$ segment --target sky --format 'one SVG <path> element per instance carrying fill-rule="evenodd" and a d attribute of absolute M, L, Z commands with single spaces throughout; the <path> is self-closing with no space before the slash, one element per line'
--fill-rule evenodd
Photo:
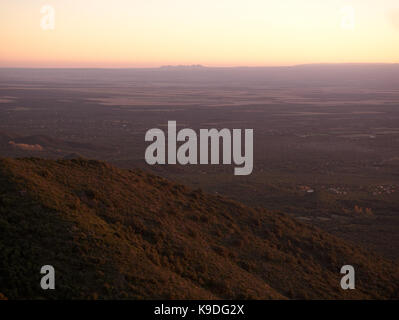
<path fill-rule="evenodd" d="M 399 1 L 393 0 L 189 0 L 0 0 L 0 67 L 155 67 L 163 65 L 198 64 L 209 66 L 270 66 L 314 63 L 399 63 Z M 45 10 L 46 5 L 54 9 L 54 25 L 51 24 L 51 11 Z"/>

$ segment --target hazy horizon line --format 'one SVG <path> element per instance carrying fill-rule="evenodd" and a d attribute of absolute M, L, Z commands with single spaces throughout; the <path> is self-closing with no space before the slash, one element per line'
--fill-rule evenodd
<path fill-rule="evenodd" d="M 45 67 L 28 67 L 6 66 L 0 66 L 0 69 L 86 69 L 86 70 L 90 69 L 97 70 L 95 69 L 114 70 L 139 69 L 166 69 L 170 68 L 181 69 L 234 69 L 245 68 L 249 69 L 264 68 L 288 68 L 306 66 L 325 66 L 348 65 L 390 65 L 399 65 L 399 62 L 335 62 L 327 62 L 323 63 L 307 63 L 287 65 L 270 65 L 248 66 L 244 65 L 230 66 L 210 66 L 199 64 L 177 65 L 164 65 L 149 67 L 110 67 L 102 66 L 96 67 L 77 67 L 63 66 L 57 67 L 53 66 Z"/>

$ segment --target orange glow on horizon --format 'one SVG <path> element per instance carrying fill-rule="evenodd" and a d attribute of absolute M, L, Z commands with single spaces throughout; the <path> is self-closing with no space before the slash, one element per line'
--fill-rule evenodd
<path fill-rule="evenodd" d="M 0 50 L 0 67 L 103 67 L 107 68 L 138 67 L 157 67 L 162 65 L 199 64 L 207 66 L 272 66 L 311 63 L 399 63 L 399 5 L 393 0 L 382 0 L 378 2 L 370 0 L 335 0 L 325 1 L 313 0 L 303 1 L 295 0 L 277 1 L 249 0 L 245 2 L 236 0 L 201 1 L 185 0 L 150 0 L 142 3 L 128 0 L 116 0 L 111 3 L 104 0 L 74 0 L 24 1 L 4 0 L 0 5 L 0 36 L 2 43 Z M 45 4 L 54 7 L 54 30 L 43 30 L 41 24 L 45 15 L 39 11 Z M 348 6 L 353 9 L 353 17 L 344 16 L 349 13 L 344 8 Z"/>

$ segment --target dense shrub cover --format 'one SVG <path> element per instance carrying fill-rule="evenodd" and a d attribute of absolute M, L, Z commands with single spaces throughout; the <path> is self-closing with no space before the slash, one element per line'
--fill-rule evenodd
<path fill-rule="evenodd" d="M 261 208 L 253 209 L 226 198 L 206 194 L 200 190 L 193 190 L 139 170 L 122 170 L 103 162 L 81 159 L 55 160 L 29 159 L 0 159 L 0 299 L 82 298 L 87 299 L 212 299 L 216 298 L 237 299 L 282 299 L 383 298 L 398 298 L 399 277 L 397 267 L 372 253 L 366 252 L 320 230 L 295 221 L 280 213 L 273 213 Z M 356 269 L 356 290 L 343 291 L 340 287 L 340 266 L 351 263 Z M 40 287 L 40 267 L 47 264 L 54 265 L 56 272 L 56 290 L 43 291 Z"/>

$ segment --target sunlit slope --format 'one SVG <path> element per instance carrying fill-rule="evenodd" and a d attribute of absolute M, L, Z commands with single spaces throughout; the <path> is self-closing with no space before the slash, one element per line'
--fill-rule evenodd
<path fill-rule="evenodd" d="M 122 170 L 102 162 L 79 159 L 57 161 L 36 159 L 0 160 L 0 293 L 9 299 L 24 298 L 65 298 L 202 299 L 225 298 L 229 299 L 334 298 L 398 298 L 399 276 L 395 266 L 380 258 L 350 245 L 324 232 L 297 222 L 284 215 L 271 213 L 263 209 L 253 209 L 224 198 L 209 195 L 140 171 Z M 340 266 L 351 263 L 356 269 L 356 290 L 345 291 L 340 288 Z M 40 268 L 44 265 L 54 265 L 56 272 L 56 290 L 43 291 L 40 287 Z"/>

